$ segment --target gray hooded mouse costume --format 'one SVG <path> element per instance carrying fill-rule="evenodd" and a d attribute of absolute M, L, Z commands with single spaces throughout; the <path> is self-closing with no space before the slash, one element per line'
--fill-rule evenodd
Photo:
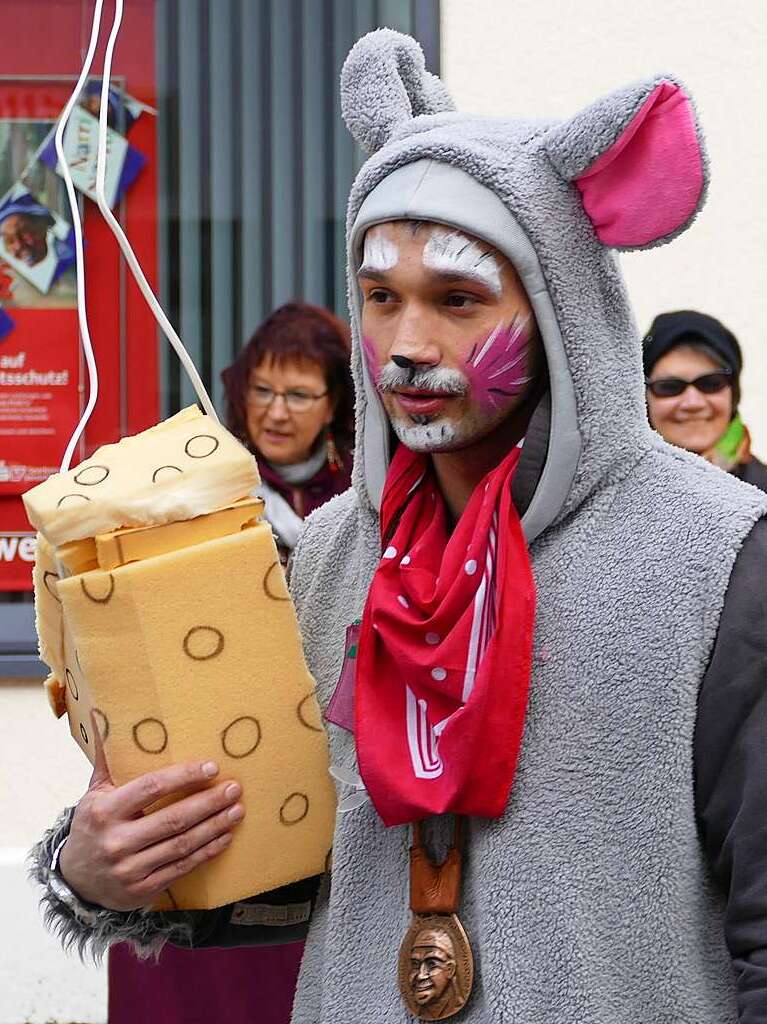
<path fill-rule="evenodd" d="M 646 425 L 639 338 L 613 248 L 645 248 L 671 239 L 691 222 L 705 193 L 705 157 L 688 96 L 671 78 L 654 78 L 614 93 L 566 123 L 497 119 L 455 113 L 443 85 L 425 71 L 420 49 L 410 38 L 383 29 L 358 41 L 344 67 L 341 96 L 347 125 L 370 155 L 352 188 L 348 217 L 349 284 L 357 394 L 357 455 L 353 487 L 310 517 L 295 553 L 291 580 L 309 665 L 326 706 L 343 666 L 345 628 L 360 617 L 381 554 L 377 511 L 390 454 L 391 433 L 361 357 L 357 276 L 365 230 L 375 224 L 401 218 L 435 221 L 481 237 L 511 259 L 531 300 L 545 349 L 550 386 L 531 421 L 513 486 L 528 543 L 538 595 L 533 672 L 523 746 L 509 803 L 502 818 L 469 820 L 461 916 L 473 945 L 478 973 L 470 1002 L 455 1020 L 472 1024 L 720 1024 L 739 1019 L 731 955 L 743 955 L 740 974 L 754 979 L 747 938 L 725 946 L 722 896 L 709 867 L 731 877 L 733 822 L 756 798 L 742 796 L 748 730 L 732 710 L 745 694 L 742 626 L 746 577 L 733 595 L 733 567 L 747 537 L 765 566 L 767 549 L 758 521 L 767 511 L 765 496 L 662 441 Z M 397 950 L 408 923 L 408 828 L 385 828 L 368 802 L 338 817 L 331 874 L 323 879 L 314 904 L 294 1010 L 293 1024 L 405 1024 L 411 1019 L 397 990 Z M 65 934 L 82 942 L 135 938 L 145 948 L 194 924 L 197 944 L 232 941 L 226 910 L 199 918 L 100 912 L 86 925 L 78 908 L 48 891 L 49 911 Z M 333 764 L 353 776 L 356 770 L 354 737 L 330 725 Z M 67 829 L 66 819 L 38 849 L 38 875 L 48 881 L 49 853 Z M 699 695 L 708 702 L 708 757 L 700 761 Z M 434 852 L 444 849 L 445 821 L 432 821 L 429 832 Z M 739 768 L 721 781 L 729 743 L 741 752 Z M 725 614 L 731 618 L 733 649 L 721 653 Z"/>

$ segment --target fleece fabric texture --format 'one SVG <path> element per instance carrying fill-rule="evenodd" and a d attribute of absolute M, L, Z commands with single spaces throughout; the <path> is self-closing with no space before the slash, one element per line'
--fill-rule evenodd
<path fill-rule="evenodd" d="M 462 916 L 477 955 L 475 994 L 460 1019 L 475 1024 L 557 1022 L 720 1024 L 737 1020 L 732 968 L 724 941 L 721 903 L 699 845 L 693 796 L 692 753 L 698 689 L 711 651 L 727 581 L 740 542 L 766 504 L 736 481 L 693 459 L 659 444 L 620 481 L 599 489 L 568 521 L 546 531 L 531 547 L 539 603 L 531 696 L 521 757 L 509 807 L 499 821 L 470 820 Z M 408 923 L 407 829 L 385 829 L 369 805 L 339 818 L 334 845 L 332 883 L 314 914 L 299 983 L 293 1024 L 358 1022 L 361 1008 L 381 1024 L 409 1021 L 396 989 L 396 950 Z M 343 627 L 359 616 L 378 559 L 376 519 L 352 491 L 312 516 L 295 557 L 292 582 L 308 656 L 325 705 L 341 669 Z M 332 763 L 356 770 L 353 737 L 331 726 Z"/>

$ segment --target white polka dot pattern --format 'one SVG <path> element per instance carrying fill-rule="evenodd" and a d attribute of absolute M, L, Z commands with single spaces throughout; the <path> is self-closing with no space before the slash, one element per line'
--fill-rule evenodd
<path fill-rule="evenodd" d="M 438 633 L 432 632 L 428 632 L 425 636 L 425 640 L 427 644 L 434 646 L 440 644 L 441 639 Z"/>
<path fill-rule="evenodd" d="M 444 681 L 447 677 L 447 672 L 444 668 L 440 667 L 436 667 L 431 671 L 431 675 L 434 680 L 439 681 Z"/>
<path fill-rule="evenodd" d="M 383 558 L 388 560 L 393 559 L 397 556 L 397 550 L 394 546 L 389 546 L 383 554 Z"/>
<path fill-rule="evenodd" d="M 477 563 L 475 559 L 470 559 L 465 565 L 465 571 L 469 576 L 474 575 L 477 570 Z"/>

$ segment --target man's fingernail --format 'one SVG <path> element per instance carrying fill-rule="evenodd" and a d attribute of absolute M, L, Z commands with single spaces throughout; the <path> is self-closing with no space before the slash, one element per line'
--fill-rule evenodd
<path fill-rule="evenodd" d="M 205 776 L 210 777 L 215 776 L 218 772 L 218 766 L 214 761 L 210 761 L 202 764 L 202 771 Z"/>

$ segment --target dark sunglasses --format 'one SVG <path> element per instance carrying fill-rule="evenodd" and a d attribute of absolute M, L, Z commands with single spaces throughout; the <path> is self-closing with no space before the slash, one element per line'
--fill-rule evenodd
<path fill-rule="evenodd" d="M 662 378 L 645 381 L 647 389 L 656 397 L 662 398 L 679 396 L 685 391 L 687 387 L 692 386 L 704 394 L 714 394 L 731 385 L 732 372 L 728 368 L 702 375 L 693 380 L 686 380 L 674 377 Z"/>

